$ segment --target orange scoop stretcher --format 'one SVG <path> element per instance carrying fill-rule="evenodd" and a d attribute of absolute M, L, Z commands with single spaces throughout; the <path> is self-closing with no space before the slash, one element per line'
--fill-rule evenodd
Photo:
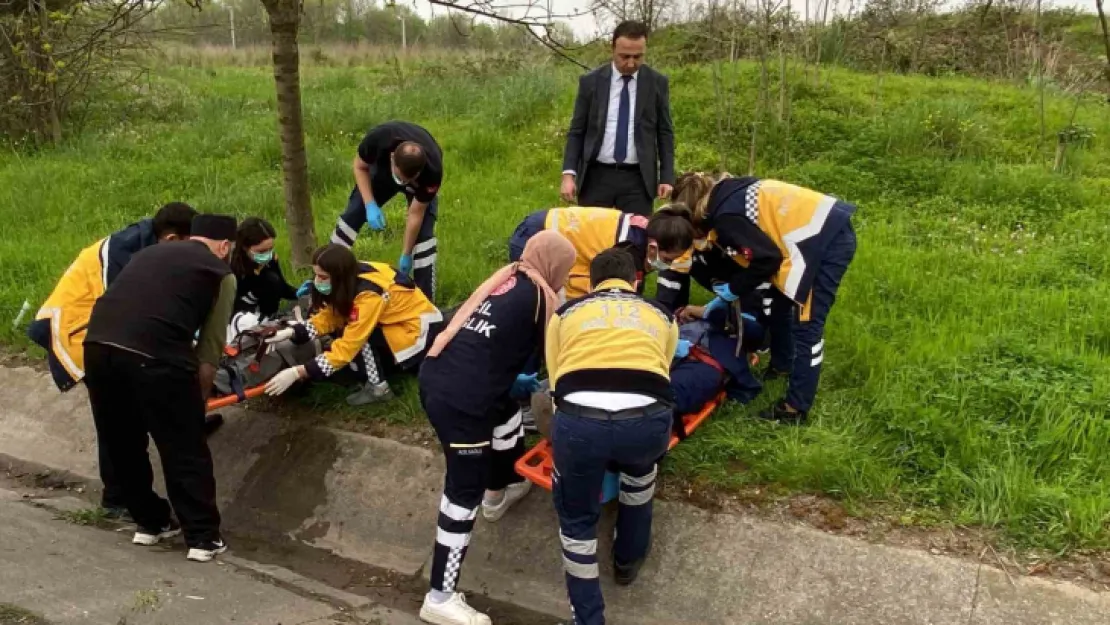
<path fill-rule="evenodd" d="M 255 386 L 243 389 L 241 394 L 235 393 L 208 399 L 206 405 L 206 412 L 211 412 L 215 410 L 233 405 L 252 398 L 258 397 L 264 394 L 265 382 Z M 240 353 L 238 347 L 231 345 L 227 345 L 224 349 L 225 355 L 233 358 Z M 251 365 L 256 371 L 258 366 L 257 361 Z"/>
<path fill-rule="evenodd" d="M 534 483 L 550 491 L 552 487 L 553 455 L 552 447 L 547 439 L 541 439 L 534 447 L 526 452 L 517 462 L 514 467 L 517 473 Z M 724 402 L 726 395 L 722 390 L 716 397 L 705 404 L 698 412 L 686 414 L 682 418 L 687 437 L 694 432 L 700 425 L 706 421 L 716 408 Z M 608 501 L 616 495 L 612 492 L 612 485 L 606 484 L 603 494 L 603 500 Z M 675 447 L 680 441 L 677 435 L 672 434 L 669 442 L 668 449 Z M 607 474 L 607 479 L 611 479 L 611 474 Z"/>

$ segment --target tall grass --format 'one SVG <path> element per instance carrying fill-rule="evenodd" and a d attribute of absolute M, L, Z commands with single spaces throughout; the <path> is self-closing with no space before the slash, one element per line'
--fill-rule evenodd
<path fill-rule="evenodd" d="M 788 429 L 750 417 L 782 392 L 781 383 L 771 384 L 755 406 L 726 408 L 672 456 L 669 471 L 721 487 L 771 483 L 784 490 L 825 492 L 862 508 L 885 503 L 920 511 L 928 517 L 996 527 L 1021 544 L 1054 548 L 1105 547 L 1110 543 L 1110 421 L 1110 332 L 1105 311 L 1110 307 L 1110 221 L 1105 212 L 1110 191 L 1110 118 L 1104 104 L 1085 103 L 1076 121 L 1095 130 L 1096 138 L 1054 175 L 1039 147 L 1037 108 L 1032 92 L 975 80 L 887 76 L 877 98 L 875 77 L 835 70 L 828 88 L 795 88 L 791 124 L 764 126 L 757 173 L 815 187 L 858 203 L 859 249 L 827 326 L 828 354 L 819 399 L 808 426 Z M 0 341 L 24 347 L 26 342 L 10 322 L 25 299 L 37 307 L 80 247 L 171 200 L 187 200 L 203 210 L 263 216 L 281 223 L 282 197 L 272 78 L 263 66 L 164 66 L 137 92 L 103 100 L 89 114 L 89 130 L 53 152 L 0 154 L 0 202 L 5 220 L 0 248 Z M 527 212 L 556 204 L 563 138 L 574 95 L 575 77 L 570 69 L 414 59 L 401 77 L 389 63 L 328 67 L 307 63 L 303 82 L 313 200 L 319 237 L 324 240 L 350 191 L 349 157 L 368 126 L 399 117 L 427 125 L 446 150 L 446 173 L 439 218 L 441 305 L 459 301 L 506 256 L 506 238 Z M 748 144 L 743 114 L 729 137 L 718 134 L 710 68 L 670 67 L 680 169 L 714 169 L 723 154 L 733 172 L 746 169 Z M 403 206 L 387 205 L 388 233 L 362 235 L 356 247 L 361 258 L 397 259 Z M 740 63 L 736 111 L 753 111 L 759 69 Z M 1072 103 L 1052 95 L 1046 103 L 1049 129 L 1067 125 Z M 412 384 L 405 384 L 406 406 L 411 407 Z"/>

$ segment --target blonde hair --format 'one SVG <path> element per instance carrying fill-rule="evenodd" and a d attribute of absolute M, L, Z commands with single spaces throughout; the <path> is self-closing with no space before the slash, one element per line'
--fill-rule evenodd
<path fill-rule="evenodd" d="M 694 224 L 699 227 L 705 221 L 708 209 L 708 204 L 712 189 L 721 178 L 716 177 L 702 172 L 687 172 L 678 177 L 673 189 L 672 202 L 683 204 L 691 210 Z M 723 177 L 727 177 L 727 173 Z"/>

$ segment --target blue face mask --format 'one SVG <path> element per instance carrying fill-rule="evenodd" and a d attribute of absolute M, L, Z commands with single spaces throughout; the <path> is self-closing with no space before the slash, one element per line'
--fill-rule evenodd
<path fill-rule="evenodd" d="M 319 293 L 323 295 L 329 295 L 332 291 L 332 286 L 330 281 L 326 281 L 314 280 L 314 287 Z"/>
<path fill-rule="evenodd" d="M 252 253 L 251 256 L 254 262 L 260 265 L 265 265 L 269 263 L 273 258 L 273 250 L 263 253 Z"/>

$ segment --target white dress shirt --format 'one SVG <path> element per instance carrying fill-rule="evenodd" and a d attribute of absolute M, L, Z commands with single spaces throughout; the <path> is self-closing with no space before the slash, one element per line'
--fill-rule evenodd
<path fill-rule="evenodd" d="M 614 164 L 615 141 L 619 112 L 620 97 L 624 84 L 621 74 L 615 65 L 611 64 L 611 80 L 605 128 L 602 145 L 597 158 L 600 163 Z M 626 156 L 624 164 L 638 164 L 638 157 L 634 137 L 638 76 L 639 70 L 633 74 L 628 86 L 629 94 L 629 116 L 627 146 Z M 577 171 L 567 169 L 562 174 L 577 175 Z"/>
<path fill-rule="evenodd" d="M 606 121 L 602 145 L 597 160 L 602 163 L 611 164 L 617 163 L 614 157 L 621 93 L 624 86 L 622 75 L 613 64 Z M 638 158 L 634 137 L 635 119 L 638 79 L 638 69 L 628 83 L 629 99 L 629 121 L 627 131 L 627 150 L 624 164 L 638 164 Z"/>

